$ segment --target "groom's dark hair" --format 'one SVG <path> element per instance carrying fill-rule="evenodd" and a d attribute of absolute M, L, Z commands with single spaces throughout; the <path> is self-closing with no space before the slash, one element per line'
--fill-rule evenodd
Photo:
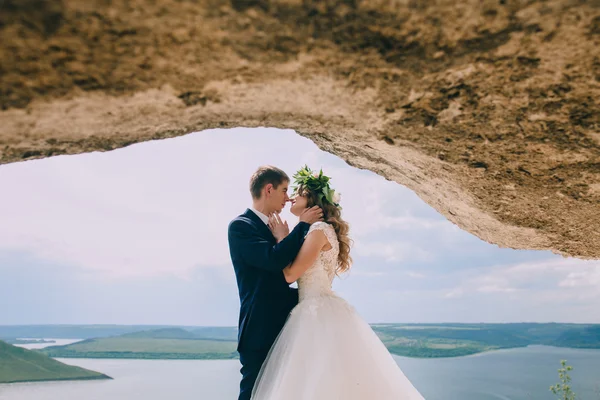
<path fill-rule="evenodd" d="M 285 181 L 289 182 L 290 180 L 287 174 L 282 170 L 273 166 L 260 166 L 250 179 L 250 191 L 254 199 L 260 199 L 262 189 L 268 184 L 272 184 L 276 188 Z"/>

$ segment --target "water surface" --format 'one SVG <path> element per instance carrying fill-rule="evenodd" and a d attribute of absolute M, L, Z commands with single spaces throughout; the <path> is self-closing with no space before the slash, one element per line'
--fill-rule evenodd
<path fill-rule="evenodd" d="M 576 368 L 573 372 L 573 385 L 581 400 L 600 400 L 600 350 L 565 349 L 541 346 L 532 346 L 527 348 L 498 351 L 465 357 L 441 359 L 418 359 L 395 357 L 407 376 L 428 400 L 549 400 L 554 398 L 548 389 L 557 379 L 557 370 L 561 359 L 566 359 Z M 172 399 L 183 400 L 232 400 L 236 398 L 239 379 L 239 361 L 233 360 L 160 360 L 85 359 L 58 359 L 63 362 L 101 372 L 111 376 L 115 380 L 24 383 L 0 385 L 0 399 L 5 400 L 127 400 L 131 399 L 156 400 Z"/>

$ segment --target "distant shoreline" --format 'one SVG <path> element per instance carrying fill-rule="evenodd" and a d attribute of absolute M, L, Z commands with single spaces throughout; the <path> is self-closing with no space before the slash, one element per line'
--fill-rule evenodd
<path fill-rule="evenodd" d="M 99 352 L 94 354 L 93 352 L 76 354 L 68 353 L 53 352 L 51 353 L 46 353 L 50 358 L 79 359 L 127 359 L 150 360 L 231 360 L 240 358 L 237 354 L 228 356 L 224 354 L 207 354 L 181 353 L 177 354 L 165 353 L 118 353 L 108 354 Z"/>
<path fill-rule="evenodd" d="M 5 385 L 23 383 L 49 382 L 58 381 L 68 381 L 91 380 L 113 380 L 113 378 L 107 375 L 103 374 L 100 376 L 81 377 L 75 378 L 51 378 L 45 379 L 23 380 L 17 380 L 5 382 L 0 382 L 0 385 Z"/>
<path fill-rule="evenodd" d="M 56 340 L 36 339 L 24 339 L 19 338 L 15 339 L 1 339 L 7 343 L 14 345 L 21 345 L 40 344 L 49 344 L 56 343 Z"/>
<path fill-rule="evenodd" d="M 224 360 L 240 358 L 236 351 L 238 335 L 237 327 L 207 327 L 185 328 L 174 326 L 158 328 L 145 326 L 96 326 L 13 327 L 9 328 L 0 326 L 0 335 L 19 333 L 19 338 L 30 338 L 41 336 L 47 340 L 59 337 L 78 337 L 82 340 L 69 344 L 48 346 L 37 351 L 54 358 L 131 359 L 192 360 Z M 392 355 L 417 359 L 465 357 L 505 349 L 523 348 L 533 345 L 541 345 L 572 349 L 600 349 L 600 324 L 515 323 L 499 324 L 439 324 L 371 324 L 372 328 Z"/>
<path fill-rule="evenodd" d="M 110 354 L 104 353 L 83 353 L 79 354 L 67 353 L 63 354 L 52 352 L 49 356 L 53 358 L 76 359 L 119 359 L 142 360 L 198 360 L 196 361 L 239 360 L 237 353 L 228 355 L 212 354 L 204 354 L 182 353 L 178 354 L 150 353 L 114 353 Z M 525 346 L 519 346 L 490 349 L 486 349 L 479 351 L 466 354 L 456 355 L 446 355 L 424 356 L 400 354 L 395 352 L 390 351 L 390 354 L 395 356 L 416 359 L 444 359 L 467 357 L 475 356 L 488 353 L 533 347 L 546 347 L 560 349 L 583 350 L 595 350 L 600 351 L 598 348 L 591 348 L 556 346 L 537 344 L 532 344 Z"/>

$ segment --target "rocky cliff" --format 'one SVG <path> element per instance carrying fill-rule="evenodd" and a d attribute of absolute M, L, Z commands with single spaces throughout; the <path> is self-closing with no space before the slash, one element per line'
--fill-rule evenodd
<path fill-rule="evenodd" d="M 490 242 L 515 248 L 544 249 L 584 258 L 600 258 L 600 4 L 597 0 L 465 0 L 461 1 L 371 0 L 144 0 L 3 0 L 0 9 L 0 163 L 97 150 L 109 150 L 146 140 L 170 137 L 208 128 L 242 126 L 291 128 L 355 166 L 371 170 L 408 187 L 460 227 Z"/>

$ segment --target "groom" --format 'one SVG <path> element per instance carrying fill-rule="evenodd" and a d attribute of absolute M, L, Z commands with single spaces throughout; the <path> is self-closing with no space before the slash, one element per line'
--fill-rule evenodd
<path fill-rule="evenodd" d="M 235 272 L 241 305 L 239 318 L 238 345 L 237 349 L 240 356 L 242 378 L 238 400 L 249 400 L 259 372 L 268 352 L 285 323 L 289 313 L 298 302 L 298 294 L 296 289 L 290 288 L 284 277 L 282 270 L 292 262 L 299 252 L 311 224 L 322 219 L 322 210 L 316 207 L 306 210 L 300 217 L 300 221 L 291 233 L 286 224 L 278 226 L 281 231 L 276 232 L 279 242 L 274 236 L 268 226 L 270 216 L 281 212 L 285 205 L 290 200 L 287 193 L 290 180 L 286 173 L 274 166 L 261 166 L 250 178 L 250 190 L 254 205 L 244 213 L 229 223 L 228 234 L 230 254 Z"/>

